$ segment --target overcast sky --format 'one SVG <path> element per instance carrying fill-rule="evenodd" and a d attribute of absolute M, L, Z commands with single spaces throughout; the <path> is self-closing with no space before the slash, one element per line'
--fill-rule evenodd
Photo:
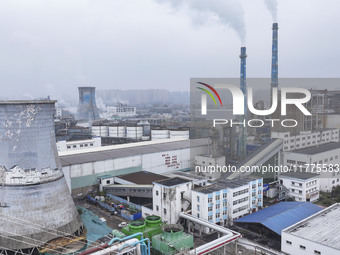
<path fill-rule="evenodd" d="M 171 0 L 28 0 L 0 0 L 0 77 L 1 91 L 0 98 L 13 98 L 46 97 L 59 98 L 77 94 L 77 86 L 94 86 L 98 89 L 135 89 L 162 88 L 172 90 L 189 90 L 189 77 L 239 77 L 239 50 L 243 44 L 247 46 L 247 77 L 270 77 L 272 24 L 273 20 L 271 13 L 266 7 L 265 0 Z M 277 13 L 277 20 L 279 24 L 279 76 L 284 77 L 339 77 L 340 41 L 340 0 L 278 0 Z M 275 0 L 266 0 L 270 4 L 275 7 Z"/>

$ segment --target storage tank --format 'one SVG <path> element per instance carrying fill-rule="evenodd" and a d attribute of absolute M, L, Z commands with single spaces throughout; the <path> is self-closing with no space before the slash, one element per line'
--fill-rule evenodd
<path fill-rule="evenodd" d="M 109 137 L 122 138 L 124 138 L 126 133 L 126 129 L 125 126 L 121 126 L 117 125 L 115 126 L 109 126 Z"/>
<path fill-rule="evenodd" d="M 177 130 L 170 130 L 169 135 L 170 133 L 170 139 L 189 139 L 189 130 L 181 129 Z"/>
<path fill-rule="evenodd" d="M 170 138 L 170 134 L 169 130 L 165 129 L 152 129 L 151 132 L 151 140 L 170 139 L 168 138 Z"/>
<path fill-rule="evenodd" d="M 46 100 L 33 100 L 29 101 L 0 101 L 0 211 L 0 246 L 7 250 L 33 249 L 42 245 L 48 241 L 66 235 L 72 235 L 77 232 L 81 232 L 82 226 L 81 220 L 69 191 L 58 156 L 55 139 L 53 115 L 56 101 Z"/>
<path fill-rule="evenodd" d="M 106 137 L 109 136 L 109 128 L 108 126 L 98 125 L 94 125 L 96 126 L 92 126 L 92 136 Z"/>
<path fill-rule="evenodd" d="M 136 124 L 143 127 L 143 136 L 150 136 L 151 132 L 151 130 L 150 123 L 147 121 L 141 121 L 138 123 Z"/>
<path fill-rule="evenodd" d="M 126 138 L 135 139 L 140 140 L 142 138 L 143 134 L 143 127 L 141 126 L 127 126 L 126 129 Z"/>

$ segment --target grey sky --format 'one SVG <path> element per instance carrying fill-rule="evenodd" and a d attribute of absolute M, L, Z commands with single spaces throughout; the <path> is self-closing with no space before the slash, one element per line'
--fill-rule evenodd
<path fill-rule="evenodd" d="M 247 77 L 269 77 L 271 61 L 271 35 L 272 17 L 263 0 L 192 0 L 182 1 L 150 0 L 0 0 L 0 70 L 1 98 L 16 98 L 41 97 L 49 95 L 53 98 L 59 98 L 77 94 L 77 85 L 91 85 L 101 89 L 111 89 L 162 88 L 172 90 L 189 90 L 189 77 L 239 77 L 239 51 L 242 44 L 240 37 L 244 36 L 247 49 Z M 340 0 L 278 0 L 279 46 L 279 76 L 284 77 L 339 77 L 338 62 L 340 55 L 339 15 Z"/>

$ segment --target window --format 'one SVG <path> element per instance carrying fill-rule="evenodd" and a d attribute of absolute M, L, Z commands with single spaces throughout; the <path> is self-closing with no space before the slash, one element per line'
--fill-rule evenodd
<path fill-rule="evenodd" d="M 212 207 L 208 207 L 208 212 L 212 211 Z"/>
<path fill-rule="evenodd" d="M 93 143 L 91 143 L 90 146 L 93 146 Z"/>
<path fill-rule="evenodd" d="M 306 249 L 306 247 L 302 245 L 300 245 L 300 248 L 304 250 Z"/>
<path fill-rule="evenodd" d="M 168 213 L 167 212 L 167 211 L 164 207 L 164 214 Z"/>
<path fill-rule="evenodd" d="M 226 198 L 227 197 L 227 193 L 224 193 L 223 196 L 223 198 Z"/>
<path fill-rule="evenodd" d="M 200 198 L 201 197 L 197 196 L 197 202 L 200 202 Z"/>
<path fill-rule="evenodd" d="M 110 184 L 110 180 L 108 180 L 107 179 L 106 184 Z"/>
<path fill-rule="evenodd" d="M 212 202 L 212 198 L 210 198 L 212 197 L 208 198 L 208 203 L 211 203 Z"/>
<path fill-rule="evenodd" d="M 216 209 L 219 209 L 220 205 L 221 204 L 216 204 Z"/>
<path fill-rule="evenodd" d="M 72 146 L 67 146 L 67 149 L 70 149 L 71 147 Z"/>
<path fill-rule="evenodd" d="M 164 201 L 166 198 L 166 193 L 164 191 L 163 196 Z"/>
<path fill-rule="evenodd" d="M 83 145 L 86 147 L 88 147 L 88 144 Z"/>
<path fill-rule="evenodd" d="M 156 209 L 156 211 L 159 211 L 159 206 L 157 204 Z"/>
<path fill-rule="evenodd" d="M 197 217 L 198 218 L 200 218 L 200 214 L 198 212 Z"/>
<path fill-rule="evenodd" d="M 290 241 L 286 240 L 286 243 L 291 245 L 293 243 Z"/>
<path fill-rule="evenodd" d="M 73 148 L 76 148 L 76 145 L 73 145 Z"/>
<path fill-rule="evenodd" d="M 216 218 L 220 218 L 220 213 L 216 213 Z"/>
<path fill-rule="evenodd" d="M 197 209 L 199 212 L 200 208 L 200 205 L 197 205 Z"/>
<path fill-rule="evenodd" d="M 314 250 L 314 254 L 320 255 L 322 253 L 320 251 Z"/>
<path fill-rule="evenodd" d="M 220 200 L 220 195 L 218 195 L 215 197 L 216 201 Z"/>
<path fill-rule="evenodd" d="M 160 195 L 159 194 L 159 191 L 156 191 L 156 196 Z"/>
<path fill-rule="evenodd" d="M 212 220 L 212 216 L 209 216 L 208 219 L 210 222 Z"/>
<path fill-rule="evenodd" d="M 80 144 L 80 147 L 83 147 L 83 144 Z"/>

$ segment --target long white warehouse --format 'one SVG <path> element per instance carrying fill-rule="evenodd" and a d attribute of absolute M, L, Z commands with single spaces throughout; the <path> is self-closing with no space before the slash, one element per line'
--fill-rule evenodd
<path fill-rule="evenodd" d="M 65 176 L 73 195 L 81 195 L 86 194 L 87 190 L 93 185 L 97 184 L 97 177 L 105 174 L 116 176 L 143 171 L 147 171 L 162 174 L 177 171 L 186 171 L 192 168 L 194 163 L 190 155 L 199 155 L 208 153 L 208 139 L 187 140 L 179 139 L 177 140 L 162 140 L 142 142 L 108 146 L 97 148 L 92 148 L 76 151 L 71 151 L 59 152 L 60 158 Z"/>

